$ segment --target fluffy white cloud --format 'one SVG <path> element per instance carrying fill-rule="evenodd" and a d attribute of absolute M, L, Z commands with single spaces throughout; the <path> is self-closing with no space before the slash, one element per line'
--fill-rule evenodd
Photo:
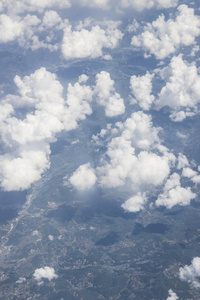
<path fill-rule="evenodd" d="M 24 17 L 16 16 L 10 16 L 4 14 L 0 15 L 0 43 L 6 43 L 10 42 L 17 41 L 20 46 L 24 48 L 31 48 L 32 50 L 36 50 L 40 48 L 45 48 L 55 52 L 58 48 L 58 43 L 56 43 L 57 40 L 55 32 L 58 30 L 62 30 L 65 23 L 55 11 L 46 11 L 43 17 L 43 19 L 39 19 L 36 15 L 31 15 L 29 14 Z M 40 33 L 45 33 L 45 37 Z"/>
<path fill-rule="evenodd" d="M 49 11 L 46 11 L 43 17 L 42 21 L 42 25 L 46 28 L 48 28 L 48 29 L 53 27 L 61 23 L 62 23 L 62 19 L 61 18 L 56 11 L 51 10 L 47 10 Z"/>
<path fill-rule="evenodd" d="M 134 97 L 130 102 L 139 104 L 142 109 L 146 110 L 150 109 L 152 104 L 154 104 L 155 108 L 159 110 L 163 107 L 167 106 L 172 109 L 170 116 L 171 120 L 175 122 L 180 122 L 187 117 L 191 117 L 198 113 L 198 107 L 200 100 L 200 77 L 199 70 L 194 62 L 192 63 L 183 60 L 182 55 L 178 55 L 173 57 L 168 65 L 164 68 L 155 70 L 152 74 L 147 73 L 143 76 L 132 76 L 130 82 L 130 86 Z M 152 95 L 152 80 L 156 74 L 163 81 L 163 85 L 160 91 L 156 96 Z"/>
<path fill-rule="evenodd" d="M 169 173 L 170 170 L 168 157 L 163 156 L 159 156 L 153 153 L 148 153 L 147 151 L 143 151 L 138 155 L 136 164 L 133 168 L 132 174 L 130 174 L 130 177 L 134 184 L 139 185 L 153 185 L 155 186 L 160 185 Z M 136 170 L 136 173 L 133 172 Z"/>
<path fill-rule="evenodd" d="M 0 116 L 0 122 L 2 122 L 6 120 L 10 115 L 14 113 L 14 109 L 12 105 L 8 103 L 4 103 L 1 105 Z"/>
<path fill-rule="evenodd" d="M 187 159 L 186 156 L 180 153 L 178 157 L 177 164 L 177 169 L 182 169 L 182 176 L 190 179 L 193 183 L 198 184 L 200 183 L 200 181 L 199 168 L 198 169 L 198 171 L 194 171 L 190 166 L 190 164 Z"/>
<path fill-rule="evenodd" d="M 159 16 L 157 20 L 147 24 L 141 34 L 133 36 L 131 43 L 136 48 L 140 47 L 149 54 L 153 54 L 158 59 L 163 59 L 173 53 L 181 46 L 188 46 L 194 44 L 196 37 L 200 35 L 200 18 L 198 15 L 194 15 L 194 9 L 190 8 L 186 5 L 180 5 L 177 10 L 176 20 L 170 19 L 166 22 L 164 15 Z"/>
<path fill-rule="evenodd" d="M 58 276 L 55 272 L 54 268 L 53 268 L 46 266 L 43 268 L 36 269 L 33 275 L 34 279 L 38 281 L 41 281 L 43 279 L 48 279 L 50 281 L 54 279 L 58 278 Z"/>
<path fill-rule="evenodd" d="M 186 156 L 181 153 L 179 153 L 178 158 L 177 162 L 178 160 L 177 169 L 181 169 L 187 166 L 189 166 L 189 162 Z"/>
<path fill-rule="evenodd" d="M 194 257 L 196 258 L 193 258 L 191 265 L 187 265 L 181 268 L 180 267 L 179 273 L 179 277 L 182 281 L 186 281 L 190 284 L 195 288 L 200 288 L 200 283 L 198 279 L 199 279 L 200 275 L 200 258 L 198 257 Z"/>
<path fill-rule="evenodd" d="M 27 15 L 27 16 L 23 18 L 19 17 L 14 17 L 12 18 L 4 14 L 3 14 L 1 15 L 0 16 L 0 43 L 5 43 L 13 41 L 17 39 L 21 44 L 24 43 L 25 38 L 26 39 L 31 39 L 34 33 L 34 27 L 38 25 L 41 21 L 35 16 Z"/>
<path fill-rule="evenodd" d="M 99 104 L 105 107 L 105 112 L 106 116 L 111 117 L 113 117 L 124 113 L 125 111 L 124 101 L 123 100 L 118 93 L 115 92 L 114 83 L 114 81 L 110 78 L 110 74 L 108 72 L 102 71 L 102 72 L 96 75 L 96 81 L 95 92 L 97 96 L 97 100 Z"/>
<path fill-rule="evenodd" d="M 75 1 L 71 3 L 67 0 L 58 1 L 58 0 L 43 1 L 35 0 L 30 1 L 26 0 L 20 1 L 9 0 L 9 1 L 4 0 L 1 4 L 0 10 L 4 12 L 0 17 L 0 43 L 4 43 L 16 41 L 23 47 L 31 48 L 33 51 L 42 48 L 48 49 L 51 51 L 58 51 L 60 42 L 56 30 L 64 30 L 64 36 L 61 45 L 61 50 L 63 55 L 66 59 L 81 58 L 93 58 L 102 57 L 107 60 L 113 59 L 110 54 L 104 54 L 104 49 L 114 49 L 119 43 L 123 36 L 122 32 L 118 28 L 119 22 L 109 21 L 99 22 L 98 24 L 90 18 L 80 22 L 82 26 L 76 26 L 72 30 L 72 27 L 67 20 L 62 20 L 58 13 L 51 9 L 61 9 L 70 7 L 71 4 L 80 8 L 83 6 L 95 7 L 103 9 L 113 9 L 119 7 L 133 7 L 137 9 L 137 1 L 126 3 L 122 1 L 117 7 L 113 1 L 105 0 L 101 1 L 97 0 L 89 1 L 87 0 Z M 28 15 L 24 17 L 20 17 L 21 13 L 29 12 L 32 13 L 36 11 L 44 15 L 39 20 L 39 14 L 35 15 Z M 140 7 L 147 8 L 149 6 L 144 3 Z M 158 6 L 158 0 L 154 3 L 157 7 Z"/>
<path fill-rule="evenodd" d="M 167 193 L 159 195 L 158 199 L 156 201 L 156 205 L 159 206 L 164 206 L 168 208 L 171 208 L 176 205 L 186 206 L 190 204 L 191 200 L 195 198 L 196 196 L 197 195 L 193 193 L 190 188 L 184 188 L 180 186 L 176 186 L 176 187 L 172 189 Z"/>
<path fill-rule="evenodd" d="M 17 158 L 10 157 L 6 155 L 0 157 L 0 175 L 1 185 L 5 190 L 10 191 L 17 190 L 21 189 L 22 190 L 26 189 L 30 187 L 32 183 L 40 179 L 42 174 L 49 166 L 49 162 L 48 158 L 50 151 L 48 146 L 48 151 L 45 152 L 45 148 L 42 152 L 41 147 L 38 149 L 21 151 L 21 152 Z"/>
<path fill-rule="evenodd" d="M 172 120 L 177 121 L 182 121 L 185 117 L 193 115 L 197 110 L 197 106 L 200 101 L 200 76 L 197 68 L 194 63 L 191 64 L 183 60 L 181 55 L 172 58 L 170 64 L 165 68 L 160 71 L 160 76 L 166 83 L 159 93 L 158 98 L 156 105 L 160 108 L 166 106 L 168 106 L 173 109 L 171 116 Z"/>
<path fill-rule="evenodd" d="M 5 143 L 11 143 L 16 142 L 22 145 L 32 142 L 41 141 L 48 139 L 51 141 L 56 133 L 64 129 L 61 117 L 63 115 L 64 101 L 62 97 L 62 87 L 54 74 L 47 72 L 45 68 L 41 68 L 29 76 L 26 76 L 22 79 L 16 75 L 15 82 L 18 88 L 19 96 L 8 95 L 5 101 L 11 103 L 15 107 L 19 106 L 31 109 L 35 112 L 27 113 L 24 119 L 13 117 L 8 118 L 5 123 L 5 126 L 1 129 L 2 133 L 2 137 Z"/>
<path fill-rule="evenodd" d="M 188 187 L 186 188 L 181 187 L 180 181 L 180 177 L 177 173 L 173 173 L 167 181 L 165 185 L 163 194 L 160 194 L 158 198 L 155 202 L 157 206 L 164 206 L 168 208 L 171 208 L 176 205 L 186 206 L 190 204 L 191 200 L 195 198 L 196 194 L 191 191 L 191 188 Z"/>
<path fill-rule="evenodd" d="M 173 111 L 170 115 L 170 119 L 175 122 L 180 122 L 184 120 L 185 118 L 194 116 L 195 114 L 194 112 L 188 111 Z"/>
<path fill-rule="evenodd" d="M 88 82 L 86 81 L 90 78 L 85 74 L 81 74 L 83 75 L 79 76 L 79 80 L 78 81 L 79 83 L 83 83 Z"/>
<path fill-rule="evenodd" d="M 192 181 L 197 184 L 198 183 L 200 183 L 200 176 L 198 172 L 191 169 L 192 168 L 186 167 L 184 168 L 183 169 L 182 174 L 183 176 L 191 179 L 191 181 Z"/>
<path fill-rule="evenodd" d="M 90 104 L 93 93 L 90 87 L 76 82 L 74 85 L 70 84 L 68 86 L 66 99 L 63 98 L 63 87 L 57 79 L 55 74 L 48 72 L 44 67 L 29 76 L 25 76 L 22 80 L 18 75 L 14 79 L 17 86 L 19 95 L 9 95 L 1 102 L 0 107 L 1 111 L 0 116 L 0 129 L 1 139 L 7 148 L 7 154 L 0 156 L 0 182 L 3 189 L 8 191 L 15 190 L 23 190 L 28 188 L 36 181 L 41 178 L 41 174 L 49 167 L 50 143 L 55 141 L 55 134 L 63 130 L 71 130 L 77 127 L 79 121 L 85 119 L 87 115 L 93 113 Z M 18 110 L 23 106 L 25 113 L 20 118 L 18 115 Z"/>
<path fill-rule="evenodd" d="M 138 194 L 132 197 L 125 201 L 126 202 L 121 205 L 121 206 L 125 211 L 130 212 L 138 212 L 144 208 L 144 205 L 146 202 L 147 201 L 145 193 L 141 194 L 140 191 Z"/>
<path fill-rule="evenodd" d="M 88 164 L 81 165 L 73 174 L 69 179 L 69 181 L 73 186 L 79 190 L 87 190 L 91 188 L 96 182 L 97 178 L 95 174 L 95 171 L 92 167 L 91 169 L 90 163 L 86 163 Z"/>
<path fill-rule="evenodd" d="M 161 153 L 167 152 L 166 148 L 160 145 L 160 141 L 158 135 L 161 128 L 153 126 L 151 116 L 146 114 L 142 110 L 134 113 L 128 118 L 123 122 L 116 122 L 114 129 L 111 124 L 107 124 L 107 128 L 100 131 L 100 133 L 91 138 L 98 144 L 105 144 L 105 140 L 101 142 L 101 139 L 108 137 L 109 142 L 111 137 L 113 141 L 115 136 L 119 139 L 122 138 L 126 141 L 130 141 L 133 148 L 138 148 L 141 150 L 149 150 L 153 148 L 157 148 Z"/>
<path fill-rule="evenodd" d="M 92 114 L 92 110 L 90 104 L 92 100 L 93 95 L 93 91 L 92 90 L 89 86 L 83 85 L 78 82 L 77 81 L 74 85 L 70 84 L 68 85 L 67 94 L 67 99 L 66 104 L 67 102 L 68 107 L 63 116 L 63 122 L 65 130 L 70 130 L 74 129 L 78 126 L 78 122 L 85 119 L 87 115 L 88 115 Z"/>
<path fill-rule="evenodd" d="M 72 30 L 71 25 L 67 25 L 64 31 L 64 35 L 61 47 L 63 55 L 65 59 L 84 58 L 95 58 L 103 56 L 103 48 L 112 49 L 116 47 L 123 36 L 122 32 L 117 28 L 119 22 L 109 22 L 104 30 L 99 25 L 93 26 L 90 30 L 84 29 L 76 30 Z"/>
<path fill-rule="evenodd" d="M 187 168 L 183 168 L 183 170 L 182 174 L 184 177 L 191 178 L 195 176 L 196 174 L 197 176 L 197 172 L 188 167 Z"/>
<path fill-rule="evenodd" d="M 152 92 L 152 80 L 154 76 L 154 74 L 150 74 L 148 71 L 145 76 L 132 76 L 130 80 L 130 86 L 133 94 L 135 98 L 131 99 L 131 103 L 133 104 L 138 103 L 141 108 L 145 110 L 149 110 L 153 101 L 155 97 L 151 94 Z"/>
<path fill-rule="evenodd" d="M 127 118 L 124 123 L 118 122 L 117 125 L 119 128 L 121 133 L 121 137 L 125 139 L 126 140 L 130 140 L 133 146 L 133 147 L 141 149 L 147 150 L 154 146 L 160 142 L 158 135 L 160 128 L 156 127 L 153 127 L 151 116 L 146 114 L 141 111 L 140 111 L 133 113 L 130 118 Z"/>
<path fill-rule="evenodd" d="M 119 129 L 114 131 L 117 136 L 112 138 L 108 145 L 106 154 L 109 160 L 106 159 L 101 166 L 96 169 L 99 175 L 99 180 L 101 185 L 109 187 L 113 187 L 122 186 L 126 184 L 130 185 L 134 191 L 138 192 L 142 189 L 152 185 L 155 186 L 162 184 L 163 180 L 169 175 L 170 169 L 170 165 L 174 160 L 174 156 L 168 154 L 167 149 L 162 149 L 164 153 L 158 154 L 148 151 L 152 148 L 157 148 L 159 151 L 159 140 L 157 136 L 158 129 L 152 127 L 151 118 L 142 112 L 136 112 L 123 123 L 117 123 Z"/>
<path fill-rule="evenodd" d="M 173 108 L 186 107 L 195 107 L 199 101 L 200 97 L 200 77 L 198 73 L 198 69 L 196 68 L 195 64 L 190 64 L 183 60 L 181 55 L 177 56 L 178 57 L 173 57 L 169 65 L 161 71 L 161 77 L 166 81 L 166 85 L 161 89 L 159 96 L 158 104 L 161 106 L 169 106 Z"/>
<path fill-rule="evenodd" d="M 196 54 L 197 53 L 199 52 L 200 48 L 198 45 L 195 45 L 192 50 L 190 54 L 190 56 L 194 57 Z"/>
<path fill-rule="evenodd" d="M 168 291 L 169 295 L 167 299 L 168 300 L 177 300 L 180 298 L 176 295 L 175 291 L 174 293 L 172 289 L 171 289 Z"/>
<path fill-rule="evenodd" d="M 0 16 L 0 42 L 2 43 L 6 43 L 6 42 L 15 40 L 18 36 L 19 37 L 22 31 L 22 24 L 18 22 L 13 20 L 8 16 L 4 14 L 3 14 L 1 15 Z"/>

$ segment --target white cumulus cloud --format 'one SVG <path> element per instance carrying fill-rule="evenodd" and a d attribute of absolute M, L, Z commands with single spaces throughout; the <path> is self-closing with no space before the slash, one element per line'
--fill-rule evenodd
<path fill-rule="evenodd" d="M 157 206 L 164 206 L 168 208 L 171 208 L 176 205 L 186 206 L 190 204 L 191 200 L 195 198 L 196 194 L 192 192 L 190 187 L 185 188 L 181 187 L 180 178 L 180 177 L 177 173 L 173 173 L 167 181 L 164 187 L 164 191 L 162 195 L 161 193 L 155 203 L 156 203 Z"/>
<path fill-rule="evenodd" d="M 194 14 L 194 9 L 190 8 L 186 5 L 180 5 L 177 9 L 176 19 L 168 19 L 168 21 L 165 20 L 165 16 L 163 14 L 159 16 L 157 20 L 151 23 L 147 23 L 142 33 L 138 35 L 133 36 L 131 43 L 134 47 L 138 48 L 142 48 L 147 54 L 154 55 L 158 59 L 163 59 L 173 53 L 181 46 L 187 46 L 191 45 L 195 43 L 195 39 L 200 35 L 200 17 Z"/>
<path fill-rule="evenodd" d="M 191 178 L 197 175 L 197 172 L 188 167 L 187 168 L 183 168 L 183 170 L 182 174 L 184 177 Z"/>
<path fill-rule="evenodd" d="M 61 47 L 63 55 L 65 59 L 84 58 L 95 58 L 103 56 L 103 48 L 112 49 L 116 47 L 123 36 L 122 32 L 117 28 L 119 22 L 110 22 L 105 24 L 107 25 L 105 29 L 102 28 L 98 25 L 92 26 L 91 29 L 87 29 L 83 28 L 79 30 L 72 30 L 72 25 L 66 25 L 64 31 L 64 35 Z"/>
<path fill-rule="evenodd" d="M 152 96 L 152 80 L 154 76 L 154 74 L 150 74 L 148 71 L 144 76 L 137 76 L 133 75 L 130 80 L 130 84 L 131 90 L 135 98 L 132 98 L 131 101 L 132 104 L 138 103 L 141 108 L 145 110 L 149 110 L 155 98 L 153 94 Z"/>
<path fill-rule="evenodd" d="M 17 39 L 18 39 L 19 43 L 23 44 L 25 43 L 25 39 L 30 39 L 33 37 L 34 33 L 34 28 L 42 21 L 35 16 L 28 15 L 23 18 L 19 17 L 14 17 L 12 18 L 7 15 L 3 14 L 1 15 L 0 16 L 0 43 L 5 43 L 13 41 Z"/>
<path fill-rule="evenodd" d="M 172 289 L 171 289 L 168 291 L 169 295 L 167 299 L 168 300 L 177 300 L 180 298 L 176 295 L 175 291 L 174 293 Z"/>
<path fill-rule="evenodd" d="M 93 92 L 90 86 L 79 84 L 81 83 L 77 82 L 73 85 L 71 83 L 68 85 L 67 94 L 67 110 L 63 112 L 65 112 L 63 116 L 63 123 L 65 130 L 70 130 L 74 129 L 78 126 L 78 122 L 85 119 L 87 115 L 91 115 L 92 113 L 92 109 L 90 105 L 91 102 L 93 98 Z"/>
<path fill-rule="evenodd" d="M 123 123 L 116 123 L 119 128 L 114 131 L 116 136 L 111 139 L 107 146 L 106 156 L 110 159 L 106 159 L 97 170 L 99 177 L 99 181 L 101 185 L 109 187 L 115 187 L 122 186 L 126 184 L 130 185 L 134 191 L 139 192 L 144 188 L 151 185 L 156 186 L 161 185 L 165 178 L 167 178 L 170 172 L 170 166 L 174 161 L 174 156 L 168 153 L 167 149 L 163 148 L 160 154 L 153 153 L 149 150 L 156 148 L 161 150 L 159 138 L 157 137 L 158 129 L 153 127 L 151 121 L 151 117 L 141 112 L 137 112 L 132 114 L 131 118 L 129 118 Z"/>
<path fill-rule="evenodd" d="M 132 105 L 136 103 L 144 110 L 149 110 L 153 104 L 157 110 L 167 106 L 171 109 L 170 119 L 175 122 L 182 122 L 186 117 L 191 117 L 198 113 L 200 100 L 200 79 L 199 68 L 197 67 L 195 62 L 190 63 L 183 59 L 182 54 L 177 55 L 179 56 L 174 56 L 166 67 L 154 70 L 154 71 L 151 75 L 148 71 L 144 76 L 137 76 L 133 75 L 130 80 L 130 86 L 133 97 L 131 100 Z M 158 92 L 152 95 L 152 82 L 153 78 L 162 80 L 162 86 Z"/>
<path fill-rule="evenodd" d="M 192 181 L 197 184 L 198 183 L 200 183 L 200 176 L 198 172 L 193 170 L 194 169 L 188 168 L 190 167 L 187 167 L 183 168 L 182 174 L 183 176 L 191 179 L 191 181 Z"/>
<path fill-rule="evenodd" d="M 154 146 L 160 142 L 158 135 L 160 128 L 156 127 L 153 126 L 152 119 L 150 115 L 148 115 L 141 111 L 138 111 L 133 113 L 130 118 L 127 118 L 124 123 L 120 122 L 117 123 L 117 127 L 118 126 L 121 133 L 121 137 L 125 139 L 126 140 L 130 140 L 133 146 L 133 147 L 145 150 L 147 150 Z"/>
<path fill-rule="evenodd" d="M 36 269 L 33 275 L 34 279 L 38 281 L 41 281 L 43 279 L 48 279 L 50 281 L 54 279 L 58 278 L 58 276 L 55 272 L 54 268 L 53 268 L 46 266 L 43 268 Z"/>
<path fill-rule="evenodd" d="M 93 93 L 90 87 L 77 82 L 73 85 L 69 83 L 67 91 L 66 99 L 63 98 L 63 87 L 57 79 L 55 74 L 49 72 L 44 68 L 36 70 L 32 75 L 22 78 L 15 76 L 15 83 L 18 89 L 18 95 L 9 95 L 1 102 L 0 107 L 1 111 L 0 116 L 0 129 L 1 139 L 7 149 L 7 154 L 0 156 L 0 183 L 2 188 L 7 191 L 18 190 L 23 190 L 29 188 L 31 184 L 40 179 L 43 172 L 49 168 L 50 143 L 56 141 L 56 134 L 64 130 L 68 131 L 77 128 L 79 121 L 84 119 L 93 112 L 90 106 Z M 24 115 L 18 117 L 18 112 L 22 107 L 25 111 Z"/>
<path fill-rule="evenodd" d="M 180 107 L 195 107 L 200 100 L 200 75 L 198 74 L 198 70 L 194 63 L 191 64 L 183 60 L 181 55 L 173 57 L 169 65 L 161 71 L 161 78 L 165 80 L 166 84 L 161 90 L 159 94 L 159 98 L 158 103 L 161 107 L 166 106 L 176 109 Z"/>
<path fill-rule="evenodd" d="M 168 106 L 173 109 L 172 119 L 175 121 L 180 121 L 184 119 L 187 115 L 192 113 L 191 108 L 194 112 L 197 110 L 197 106 L 200 101 L 200 76 L 197 68 L 194 63 L 189 63 L 183 60 L 181 55 L 172 58 L 170 64 L 165 68 L 160 71 L 161 77 L 166 83 L 159 93 L 157 103 L 158 107 Z"/>
<path fill-rule="evenodd" d="M 40 179 L 43 172 L 50 166 L 49 161 L 49 156 L 50 150 L 47 145 L 47 150 L 40 147 L 33 150 L 25 150 L 20 153 L 18 157 L 14 158 L 8 155 L 4 155 L 0 157 L 0 175 L 1 185 L 5 191 L 24 190 L 30 187 L 32 183 Z"/>
<path fill-rule="evenodd" d="M 114 83 L 114 81 L 110 78 L 110 74 L 108 72 L 102 71 L 102 72 L 96 75 L 96 81 L 95 92 L 97 96 L 97 100 L 99 104 L 105 107 L 105 112 L 106 116 L 111 117 L 117 116 L 124 113 L 125 111 L 125 107 L 123 99 L 121 98 L 119 94 L 115 92 Z"/>
<path fill-rule="evenodd" d="M 11 16 L 4 14 L 0 14 L 0 43 L 16 42 L 22 47 L 26 49 L 29 48 L 34 51 L 40 48 L 50 49 L 48 50 L 53 51 L 58 50 L 59 41 L 56 36 L 57 30 L 63 30 L 64 23 L 56 11 L 48 10 L 44 14 L 42 19 L 35 15 L 28 14 L 23 17 L 13 15 Z"/>
<path fill-rule="evenodd" d="M 138 212 L 144 208 L 144 205 L 146 202 L 147 201 L 146 196 L 144 193 L 142 194 L 139 192 L 138 194 L 132 197 L 125 201 L 126 202 L 121 205 L 121 206 L 125 211 L 130 212 Z"/>
<path fill-rule="evenodd" d="M 194 257 L 196 258 L 193 258 L 191 265 L 187 265 L 181 268 L 180 267 L 179 274 L 179 278 L 183 281 L 185 281 L 192 285 L 195 288 L 200 288 L 200 284 L 199 280 L 200 274 L 200 258 L 198 257 Z"/>
<path fill-rule="evenodd" d="M 188 166 L 189 166 L 189 162 L 186 156 L 181 153 L 179 153 L 178 158 L 177 170 L 178 169 L 182 169 Z"/>
<path fill-rule="evenodd" d="M 51 10 L 47 10 L 44 15 L 42 21 L 42 26 L 43 26 L 48 29 L 53 27 L 61 23 L 62 23 L 62 19 L 61 18 L 56 11 Z"/>
<path fill-rule="evenodd" d="M 72 175 L 69 179 L 69 181 L 73 186 L 79 190 L 87 190 L 93 187 L 93 186 L 96 182 L 97 178 L 95 174 L 95 170 L 90 166 L 90 163 L 86 163 L 88 164 L 81 165 Z"/>

